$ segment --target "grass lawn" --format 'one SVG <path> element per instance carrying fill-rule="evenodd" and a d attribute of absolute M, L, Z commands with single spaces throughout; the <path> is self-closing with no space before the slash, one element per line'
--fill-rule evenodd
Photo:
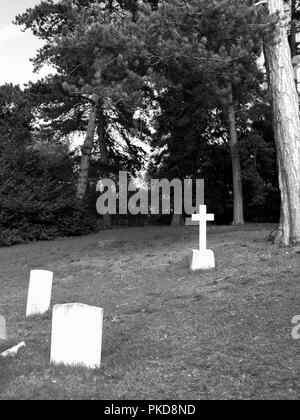
<path fill-rule="evenodd" d="M 0 359 L 0 399 L 247 399 L 300 399 L 300 341 L 293 340 L 291 336 L 293 315 L 300 315 L 300 249 L 278 249 L 266 240 L 273 226 L 261 225 L 250 225 L 242 228 L 224 227 L 211 227 L 208 236 L 209 245 L 215 252 L 217 267 L 214 271 L 193 273 L 189 272 L 189 261 L 192 251 L 198 244 L 198 227 L 153 227 L 106 231 L 80 238 L 63 239 L 52 242 L 43 242 L 0 249 L 0 314 L 6 317 L 9 336 L 14 344 L 25 340 L 27 345 L 16 358 Z M 104 328 L 102 366 L 99 371 L 91 371 L 81 368 L 63 368 L 50 365 L 51 314 L 30 319 L 24 318 L 30 269 L 44 269 L 54 271 L 53 304 L 79 302 L 104 308 Z M 3 350 L 8 345 L 0 343 Z"/>

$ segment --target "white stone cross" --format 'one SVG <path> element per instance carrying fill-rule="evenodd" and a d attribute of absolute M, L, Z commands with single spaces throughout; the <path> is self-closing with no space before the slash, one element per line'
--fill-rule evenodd
<path fill-rule="evenodd" d="M 207 240 L 207 222 L 210 221 L 214 221 L 214 214 L 207 214 L 207 209 L 206 205 L 201 205 L 199 208 L 199 213 L 197 214 L 193 214 L 192 217 L 192 221 L 200 222 L 199 223 L 199 249 L 200 251 L 204 251 L 208 248 L 206 248 Z"/>

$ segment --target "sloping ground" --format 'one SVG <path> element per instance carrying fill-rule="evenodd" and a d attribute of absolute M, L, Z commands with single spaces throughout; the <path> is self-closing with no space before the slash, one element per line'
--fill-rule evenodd
<path fill-rule="evenodd" d="M 279 399 L 300 399 L 300 341 L 293 340 L 291 336 L 293 315 L 300 315 L 300 249 L 278 249 L 266 241 L 272 226 L 253 225 L 242 228 L 222 227 L 211 228 L 208 236 L 210 247 L 215 251 L 217 268 L 209 272 L 193 274 L 188 270 L 192 249 L 198 246 L 198 230 L 194 227 L 182 228 L 154 227 L 108 231 L 81 238 L 64 239 L 53 242 L 43 242 L 0 250 L 1 277 L 0 314 L 7 318 L 8 332 L 13 341 L 25 341 L 28 347 L 21 351 L 16 359 L 0 359 L 0 399 Z M 54 367 L 49 365 L 50 349 L 51 313 L 41 318 L 25 319 L 25 310 L 30 269 L 47 269 L 55 271 L 55 279 L 52 303 L 80 302 L 104 308 L 103 362 L 100 371 L 89 371 L 84 369 Z"/>

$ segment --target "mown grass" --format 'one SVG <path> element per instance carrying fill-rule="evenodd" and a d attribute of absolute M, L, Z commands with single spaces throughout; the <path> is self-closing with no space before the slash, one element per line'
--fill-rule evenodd
<path fill-rule="evenodd" d="M 6 317 L 10 344 L 25 341 L 27 346 L 14 358 L 0 359 L 0 399 L 205 399 L 298 399 L 300 395 L 300 342 L 292 340 L 292 316 L 300 314 L 299 249 L 278 249 L 266 240 L 272 226 L 252 225 L 241 228 L 214 227 L 209 230 L 209 245 L 215 251 L 217 269 L 207 272 L 191 273 L 188 268 L 192 249 L 198 246 L 198 230 L 194 227 L 183 228 L 153 227 L 107 231 L 81 238 L 64 239 L 0 249 L 1 285 L 0 314 Z M 101 370 L 91 371 L 81 368 L 63 368 L 50 365 L 51 311 L 44 317 L 25 318 L 26 302 L 30 269 L 47 269 L 55 272 L 52 304 L 77 302 L 104 307 L 104 330 Z"/>

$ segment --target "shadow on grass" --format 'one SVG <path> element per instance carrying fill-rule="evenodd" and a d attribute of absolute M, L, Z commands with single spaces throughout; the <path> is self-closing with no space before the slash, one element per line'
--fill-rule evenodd
<path fill-rule="evenodd" d="M 52 308 L 44 314 L 40 315 L 31 315 L 26 317 L 26 320 L 31 321 L 39 321 L 37 320 L 45 321 L 52 320 Z"/>

